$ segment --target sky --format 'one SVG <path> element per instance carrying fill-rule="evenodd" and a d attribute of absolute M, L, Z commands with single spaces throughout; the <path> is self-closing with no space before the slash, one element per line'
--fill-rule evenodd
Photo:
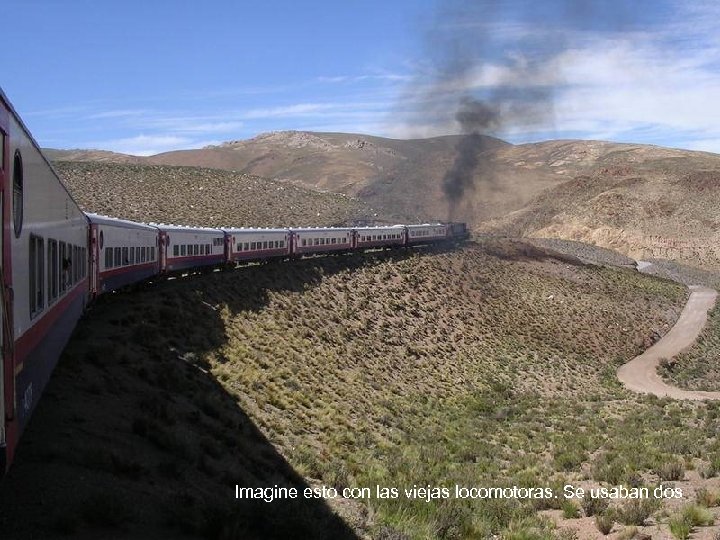
<path fill-rule="evenodd" d="M 487 126 L 487 133 L 515 143 L 572 138 L 644 143 L 720 153 L 720 33 L 716 29 L 720 8 L 719 1 L 626 0 L 308 0 L 304 2 L 273 0 L 0 0 L 0 16 L 7 39 L 0 49 L 0 85 L 41 146 L 55 148 L 93 148 L 140 155 L 218 144 L 280 130 L 340 131 L 398 138 L 412 138 L 459 133 L 458 106 L 470 97 L 497 108 L 500 120 Z"/>

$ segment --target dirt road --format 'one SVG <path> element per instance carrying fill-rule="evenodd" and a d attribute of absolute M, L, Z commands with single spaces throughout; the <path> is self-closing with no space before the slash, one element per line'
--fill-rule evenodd
<path fill-rule="evenodd" d="M 677 322 L 670 331 L 655 344 L 642 354 L 619 368 L 617 373 L 620 380 L 630 391 L 653 394 L 660 397 L 670 397 L 675 399 L 698 400 L 720 400 L 720 392 L 698 391 L 685 390 L 666 384 L 657 373 L 657 367 L 663 358 L 670 359 L 692 344 L 698 336 L 706 323 L 708 311 L 714 306 L 717 295 L 715 290 L 699 286 L 690 286 L 691 295 Z"/>

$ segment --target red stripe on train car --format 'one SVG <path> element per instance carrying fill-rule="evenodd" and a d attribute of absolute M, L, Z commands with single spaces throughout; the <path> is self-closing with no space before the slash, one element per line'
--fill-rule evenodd
<path fill-rule="evenodd" d="M 43 338 L 53 324 L 54 325 L 63 313 L 74 300 L 84 292 L 87 292 L 88 282 L 86 278 L 81 281 L 64 297 L 43 314 L 40 318 L 35 320 L 34 324 L 21 336 L 16 340 L 15 347 L 15 355 L 16 361 L 15 374 L 19 373 L 22 369 L 24 360 Z"/>
<path fill-rule="evenodd" d="M 167 264 L 169 265 L 175 263 L 186 262 L 190 261 L 199 262 L 224 262 L 224 254 L 214 254 L 216 255 L 204 256 L 197 255 L 195 256 L 182 256 L 178 257 L 168 256 L 167 259 Z"/>
<path fill-rule="evenodd" d="M 393 240 L 371 241 L 358 241 L 357 247 L 373 247 L 393 245 L 400 245 L 404 244 L 404 239 L 391 239 Z"/>
<path fill-rule="evenodd" d="M 330 251 L 335 251 L 351 249 L 352 247 L 350 243 L 344 244 L 331 244 L 330 246 L 326 245 L 308 246 L 296 246 L 296 253 L 308 253 Z"/>
<path fill-rule="evenodd" d="M 133 265 L 119 267 L 112 270 L 107 270 L 100 273 L 100 277 L 103 278 L 136 271 L 150 268 L 154 267 L 158 268 L 158 263 L 159 262 L 155 261 L 150 263 L 145 263 L 138 265 L 137 264 Z"/>
<path fill-rule="evenodd" d="M 233 252 L 232 256 L 232 260 L 238 260 L 260 256 L 285 255 L 289 255 L 290 253 L 288 248 L 272 248 L 274 249 L 258 250 L 250 250 L 237 252 Z"/>

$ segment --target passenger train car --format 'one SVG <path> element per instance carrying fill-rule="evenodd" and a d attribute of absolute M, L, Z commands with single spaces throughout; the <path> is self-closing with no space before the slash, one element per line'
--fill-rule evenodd
<path fill-rule="evenodd" d="M 231 228 L 217 229 L 141 223 L 83 212 L 64 186 L 4 94 L 0 89 L 0 185 L 2 233 L 0 237 L 0 307 L 2 318 L 0 333 L 1 370 L 0 377 L 0 475 L 8 468 L 20 437 L 65 345 L 88 302 L 100 295 L 134 284 L 164 276 L 235 265 L 242 262 L 373 249 L 398 248 L 467 238 L 465 223 L 407 225 L 349 228 Z"/>

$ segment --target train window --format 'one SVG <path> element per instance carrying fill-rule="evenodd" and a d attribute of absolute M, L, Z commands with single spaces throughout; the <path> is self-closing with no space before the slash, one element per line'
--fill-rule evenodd
<path fill-rule="evenodd" d="M 131 265 L 135 264 L 135 249 L 134 247 L 130 247 L 129 250 L 129 264 Z"/>
<path fill-rule="evenodd" d="M 313 243 L 315 246 L 319 245 L 319 240 L 318 238 L 314 238 Z"/>
<path fill-rule="evenodd" d="M 285 246 L 285 241 L 283 240 L 282 239 L 279 243 L 279 247 L 282 248 L 286 247 Z"/>
<path fill-rule="evenodd" d="M 180 246 L 178 245 L 174 245 L 173 248 L 173 256 L 177 257 L 178 255 L 179 257 L 179 250 Z"/>
<path fill-rule="evenodd" d="M 85 278 L 87 274 L 87 259 L 86 248 L 82 247 L 80 251 L 81 261 L 81 278 Z"/>
<path fill-rule="evenodd" d="M 180 248 L 180 254 L 181 256 L 185 256 L 186 254 L 186 245 L 181 245 Z"/>
<path fill-rule="evenodd" d="M 43 294 L 44 282 L 44 239 L 38 236 L 30 235 L 30 241 L 29 264 L 29 289 L 30 311 L 31 317 L 41 312 L 44 306 L 44 298 Z"/>
<path fill-rule="evenodd" d="M 212 253 L 212 249 L 211 244 L 206 244 L 205 247 L 205 254 L 208 255 Z"/>
<path fill-rule="evenodd" d="M 306 239 L 302 239 L 302 246 L 306 246 L 307 245 L 307 241 Z"/>
<path fill-rule="evenodd" d="M 145 247 L 141 247 L 141 262 L 144 263 L 147 261 L 147 248 Z"/>
<path fill-rule="evenodd" d="M 58 296 L 59 268 L 58 249 L 58 245 L 56 240 L 49 239 L 48 242 L 47 256 L 48 262 L 48 292 L 49 302 L 56 300 Z"/>
<path fill-rule="evenodd" d="M 130 264 L 128 247 L 123 247 L 122 250 L 122 264 L 124 265 L 128 265 Z"/>
<path fill-rule="evenodd" d="M 79 282 L 79 266 L 80 268 L 79 259 L 79 246 L 73 246 L 73 260 L 71 265 L 72 269 L 73 283 Z"/>
<path fill-rule="evenodd" d="M 106 269 L 112 268 L 113 266 L 113 249 L 109 247 L 105 248 L 105 265 Z M 62 251 L 64 252 L 65 251 L 64 246 L 63 247 Z"/>
<path fill-rule="evenodd" d="M 150 250 L 149 260 L 153 262 L 155 261 L 155 248 L 156 247 L 152 246 L 149 248 Z"/>
<path fill-rule="evenodd" d="M 14 156 L 13 179 L 13 215 L 14 233 L 16 238 L 19 238 L 21 233 L 23 222 L 23 191 L 24 187 L 23 168 L 22 156 L 19 150 L 16 150 Z"/>
<path fill-rule="evenodd" d="M 114 263 L 115 267 L 122 266 L 123 262 L 121 255 L 121 248 L 119 247 L 115 247 L 114 250 Z"/>

